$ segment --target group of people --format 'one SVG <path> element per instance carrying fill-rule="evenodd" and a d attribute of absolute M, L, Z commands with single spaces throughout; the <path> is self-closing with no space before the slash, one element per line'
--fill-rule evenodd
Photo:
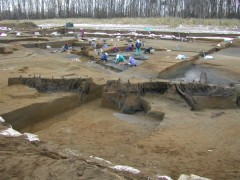
<path fill-rule="evenodd" d="M 127 62 L 124 56 L 120 54 L 117 54 L 116 57 L 115 62 L 113 63 L 121 65 L 127 64 L 131 66 L 136 66 L 137 64 L 136 60 L 132 57 L 129 57 L 129 62 Z M 139 56 L 140 56 L 141 52 L 141 48 L 142 44 L 140 40 L 138 39 L 136 42 L 135 46 L 136 50 L 136 55 Z M 103 52 L 101 56 L 101 59 L 99 59 L 103 62 L 107 62 L 108 60 L 108 54 L 105 52 Z M 132 43 L 130 43 L 127 48 L 126 51 L 133 51 L 134 49 L 134 44 Z M 119 52 L 119 47 L 118 49 L 117 45 L 114 45 L 113 50 L 112 48 L 112 52 L 117 53 Z"/>
<path fill-rule="evenodd" d="M 119 54 L 117 54 L 116 57 L 115 63 L 118 64 L 122 65 L 126 64 L 130 65 L 131 66 L 136 66 L 137 64 L 136 60 L 132 57 L 129 57 L 129 62 L 127 63 L 126 60 L 123 55 Z"/>
<path fill-rule="evenodd" d="M 132 57 L 129 57 L 129 62 L 127 62 L 124 56 L 120 54 L 118 54 L 117 53 L 116 58 L 114 63 L 122 65 L 127 64 L 131 66 L 136 66 L 137 64 L 136 60 Z M 136 55 L 139 56 L 140 56 L 141 52 L 141 48 L 142 44 L 140 40 L 138 39 L 136 42 L 135 46 L 136 50 Z M 107 62 L 108 60 L 108 53 L 104 52 L 102 52 L 101 59 L 99 59 L 103 62 Z M 134 51 L 134 44 L 132 43 L 130 43 L 126 50 L 127 51 Z M 70 47 L 67 43 L 66 43 L 63 48 L 63 51 L 68 51 Z M 114 45 L 112 51 L 116 53 L 119 52 L 117 45 Z M 85 34 L 82 28 L 81 27 L 80 32 L 81 38 L 83 39 Z M 91 41 L 91 46 L 94 46 L 95 44 L 94 40 L 92 43 Z"/>
<path fill-rule="evenodd" d="M 113 63 L 121 65 L 127 64 L 131 66 L 136 66 L 137 64 L 136 60 L 132 57 L 129 57 L 129 61 L 128 64 L 124 56 L 120 54 L 117 54 L 116 57 L 115 62 Z M 103 52 L 101 56 L 101 61 L 103 62 L 107 62 L 108 60 L 108 54 L 105 52 Z"/>
<path fill-rule="evenodd" d="M 136 55 L 139 56 L 140 56 L 141 52 L 141 50 L 142 42 L 138 39 L 135 44 L 136 51 Z M 127 52 L 134 51 L 134 44 L 133 43 L 129 43 L 128 47 L 126 49 Z M 115 44 L 112 50 L 112 52 L 116 53 L 119 52 L 119 49 L 116 44 Z"/>
<path fill-rule="evenodd" d="M 136 60 L 132 57 L 129 57 L 129 63 L 127 63 L 123 55 L 119 54 L 117 54 L 116 57 L 115 63 L 118 64 L 122 65 L 127 64 L 129 64 L 131 66 L 136 66 L 137 64 Z"/>
<path fill-rule="evenodd" d="M 67 43 L 65 43 L 63 47 L 63 51 L 67 51 L 71 49 L 72 48 L 71 45 L 70 45 Z M 85 33 L 83 29 L 81 27 L 80 30 L 80 35 L 83 40 L 85 37 Z M 78 34 L 78 36 L 79 36 L 79 35 Z"/>

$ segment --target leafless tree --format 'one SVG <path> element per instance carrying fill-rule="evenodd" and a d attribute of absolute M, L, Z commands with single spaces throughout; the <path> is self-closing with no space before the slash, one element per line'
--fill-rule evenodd
<path fill-rule="evenodd" d="M 199 18 L 240 18 L 240 0 L 0 0 L 0 20 L 7 19 L 33 19 L 56 18 L 68 18 L 72 17 L 89 18 L 103 18 L 126 17 L 173 17 L 192 18 L 190 17 Z"/>

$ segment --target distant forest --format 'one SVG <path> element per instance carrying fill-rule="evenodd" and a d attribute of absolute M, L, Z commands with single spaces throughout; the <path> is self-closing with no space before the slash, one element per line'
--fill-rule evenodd
<path fill-rule="evenodd" d="M 110 18 L 133 17 L 169 17 L 192 18 L 240 18 L 240 0 L 0 0 L 0 20 L 13 19 L 38 19 L 61 18 Z"/>

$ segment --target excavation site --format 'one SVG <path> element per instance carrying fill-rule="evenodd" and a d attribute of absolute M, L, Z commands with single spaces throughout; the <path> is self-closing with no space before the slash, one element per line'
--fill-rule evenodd
<path fill-rule="evenodd" d="M 0 179 L 141 179 L 176 180 L 180 177 L 194 175 L 199 180 L 235 180 L 240 179 L 240 69 L 240 35 L 239 31 L 229 33 L 170 31 L 155 30 L 149 31 L 130 27 L 122 29 L 94 27 L 84 27 L 84 36 L 80 34 L 80 27 L 67 25 L 61 26 L 38 26 L 31 23 L 25 26 L 2 28 L 0 39 L 0 150 L 1 158 Z M 136 43 L 139 39 L 141 43 L 140 54 L 136 54 Z M 28 133 L 40 139 L 27 141 Z M 122 55 L 126 61 L 118 63 L 117 58 Z M 106 53 L 107 61 L 100 58 Z M 135 64 L 131 64 L 130 58 L 135 59 Z"/>

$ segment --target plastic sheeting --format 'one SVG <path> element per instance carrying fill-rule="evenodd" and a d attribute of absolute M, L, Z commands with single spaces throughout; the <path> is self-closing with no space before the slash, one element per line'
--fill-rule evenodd
<path fill-rule="evenodd" d="M 5 33 L 0 33 L 0 36 L 5 37 L 3 36 L 7 36 L 7 34 Z"/>
<path fill-rule="evenodd" d="M 210 55 L 206 55 L 205 57 L 204 55 L 204 60 L 210 60 L 214 59 L 214 57 Z"/>
<path fill-rule="evenodd" d="M 110 168 L 120 171 L 124 171 L 129 172 L 135 174 L 141 173 L 140 172 L 140 171 L 134 168 L 127 166 L 119 165 L 117 165 Z"/>
<path fill-rule="evenodd" d="M 167 176 L 157 176 L 157 179 L 162 180 L 171 180 L 173 179 Z"/>
<path fill-rule="evenodd" d="M 17 137 L 22 136 L 22 135 L 26 137 L 27 140 L 31 142 L 36 141 L 40 141 L 37 135 L 29 133 L 26 133 L 22 134 L 19 132 L 13 129 L 12 128 L 11 126 L 10 128 L 8 128 L 4 130 L 0 131 L 0 135 L 6 136 L 9 137 Z M 1 116 L 0 118 L 1 120 Z"/>
<path fill-rule="evenodd" d="M 0 131 L 0 134 L 5 136 L 12 137 L 17 137 L 22 135 L 22 134 L 15 130 L 11 128 L 10 128 Z"/>
<path fill-rule="evenodd" d="M 37 137 L 39 136 L 34 134 L 28 133 L 24 133 L 23 135 L 25 136 L 27 140 L 31 142 L 35 141 L 39 141 L 41 140 Z"/>
<path fill-rule="evenodd" d="M 5 122 L 5 121 L 0 115 L 0 121 L 1 123 Z"/>
<path fill-rule="evenodd" d="M 179 178 L 178 180 L 212 180 L 210 179 L 198 176 L 193 174 L 189 175 L 182 174 Z"/>
<path fill-rule="evenodd" d="M 177 59 L 184 60 L 188 58 L 186 55 L 179 54 L 176 58 Z"/>

